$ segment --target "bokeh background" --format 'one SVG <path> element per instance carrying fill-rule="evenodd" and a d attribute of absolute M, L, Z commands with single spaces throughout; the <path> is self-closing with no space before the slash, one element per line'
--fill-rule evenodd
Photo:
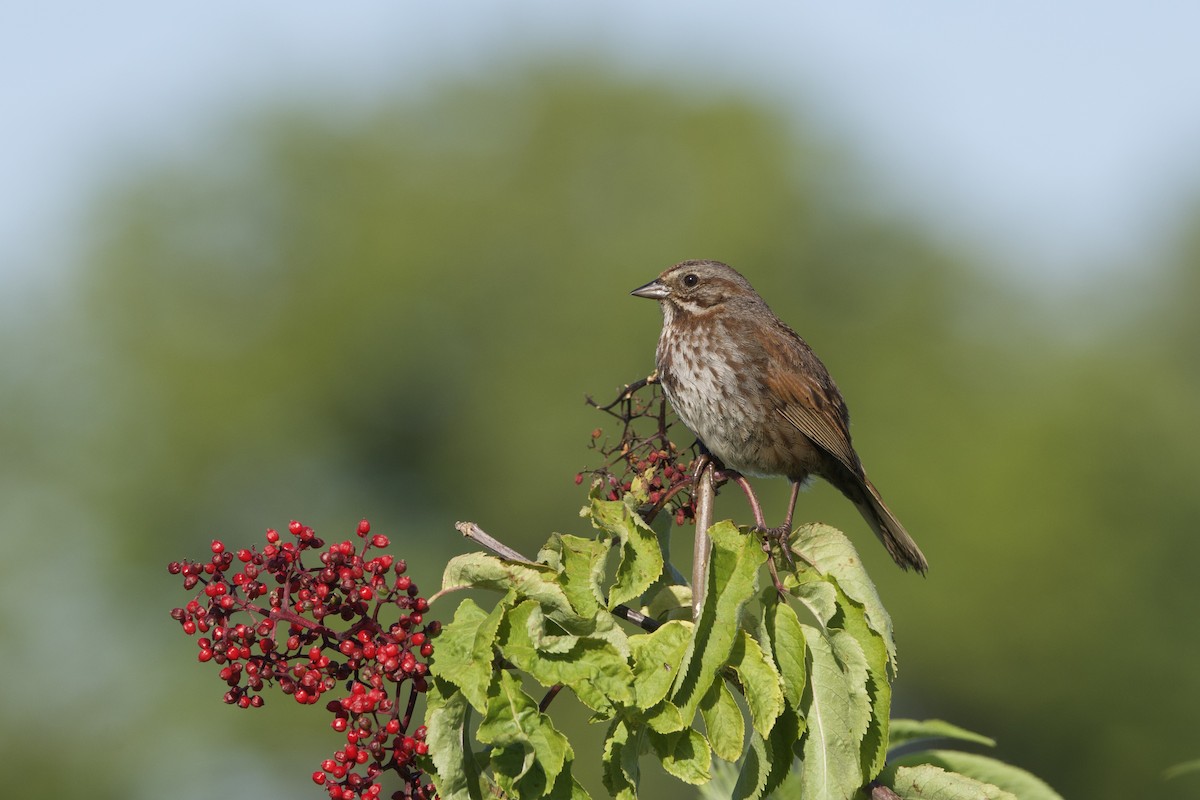
<path fill-rule="evenodd" d="M 0 473 L 1 725 L 5 794 L 27 798 L 320 797 L 306 776 L 336 744 L 321 712 L 273 702 L 256 714 L 222 706 L 220 685 L 166 613 L 184 599 L 165 562 L 203 554 L 212 536 L 243 544 L 296 517 L 333 539 L 368 516 L 431 592 L 446 559 L 466 548 L 451 524 L 467 518 L 530 552 L 551 531 L 583 532 L 574 473 L 594 463 L 587 437 L 602 420 L 582 397 L 604 397 L 651 369 L 659 310 L 626 294 L 680 258 L 716 257 L 738 266 L 829 363 L 854 411 L 856 443 L 876 482 L 933 563 L 927 580 L 896 571 L 847 503 L 823 485 L 804 496 L 799 517 L 832 521 L 857 539 L 895 621 L 901 651 L 896 714 L 945 718 L 998 738 L 997 755 L 1039 773 L 1068 798 L 1200 797 L 1200 777 L 1163 782 L 1163 768 L 1200 756 L 1200 643 L 1196 637 L 1200 443 L 1200 59 L 1197 8 L 1114 3 L 783 4 L 471 2 L 440 6 L 371 2 L 335 7 L 216 1 L 187 7 L 150 2 L 7 4 L 0 12 Z M 743 501 L 726 492 L 718 512 L 745 517 Z M 781 482 L 765 498 L 781 510 L 787 490 Z"/>

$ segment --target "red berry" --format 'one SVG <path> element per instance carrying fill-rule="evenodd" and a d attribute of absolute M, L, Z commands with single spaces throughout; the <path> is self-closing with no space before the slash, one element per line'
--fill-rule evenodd
<path fill-rule="evenodd" d="M 358 523 L 357 530 L 359 536 L 366 536 L 370 531 L 370 524 L 368 520 L 364 518 Z"/>
<path fill-rule="evenodd" d="M 312 779 L 316 784 L 321 785 L 325 784 L 326 778 L 326 774 L 321 771 L 317 771 L 312 773 Z"/>

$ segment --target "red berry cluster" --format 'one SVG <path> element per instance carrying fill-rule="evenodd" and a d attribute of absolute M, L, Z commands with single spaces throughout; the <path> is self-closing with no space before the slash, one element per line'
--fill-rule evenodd
<path fill-rule="evenodd" d="M 626 387 L 614 401 L 606 406 L 599 406 L 589 399 L 589 403 L 617 419 L 620 424 L 620 436 L 614 441 L 603 439 L 604 433 L 600 427 L 592 430 L 590 447 L 599 451 L 606 460 L 602 466 L 588 471 L 606 483 L 608 499 L 617 500 L 630 490 L 634 478 L 651 471 L 648 502 L 640 511 L 649 522 L 665 506 L 673 513 L 676 524 L 681 525 L 695 519 L 695 505 L 690 492 L 693 471 L 695 467 L 695 446 L 681 449 L 667 436 L 672 424 L 664 396 L 653 382 L 641 381 Z M 575 474 L 576 485 L 583 483 L 585 472 Z"/>
<path fill-rule="evenodd" d="M 428 799 L 435 794 L 415 759 L 427 753 L 424 725 L 409 733 L 418 696 L 428 689 L 428 661 L 441 623 L 423 620 L 429 604 L 408 576 L 406 561 L 370 551 L 389 546 L 388 537 L 371 533 L 366 519 L 356 526 L 361 545 L 349 540 L 327 545 L 311 528 L 293 520 L 287 528 L 293 541 L 282 541 L 278 530 L 267 530 L 265 547 L 229 551 L 220 540 L 213 540 L 209 560 L 171 562 L 169 573 L 182 576 L 185 590 L 199 589 L 192 601 L 170 613 L 188 635 L 205 634 L 197 640 L 199 661 L 216 664 L 226 685 L 225 702 L 243 708 L 263 706 L 262 689 L 273 684 L 300 704 L 312 705 L 341 684 L 346 686 L 346 696 L 325 703 L 334 716 L 331 727 L 346 736 L 346 743 L 312 775 L 334 800 L 372 800 L 380 796 L 379 776 L 387 770 L 398 774 L 404 787 L 390 797 Z M 305 566 L 302 559 L 309 550 L 319 552 L 320 565 Z M 407 683 L 407 699 L 401 704 L 401 693 Z"/>

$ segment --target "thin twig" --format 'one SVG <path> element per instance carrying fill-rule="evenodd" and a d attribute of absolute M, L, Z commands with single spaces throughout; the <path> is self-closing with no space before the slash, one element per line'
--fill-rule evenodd
<path fill-rule="evenodd" d="M 545 695 L 539 703 L 539 711 L 545 713 L 553 700 L 563 688 L 563 684 L 559 683 L 551 686 Z"/>
<path fill-rule="evenodd" d="M 586 403 L 603 411 L 607 411 L 622 402 L 630 400 L 633 394 L 648 384 L 654 383 L 658 381 L 657 371 L 648 376 L 626 385 L 614 400 L 604 406 L 600 406 L 589 396 L 584 395 Z"/>
<path fill-rule="evenodd" d="M 872 782 L 869 786 L 871 800 L 901 800 L 900 796 L 888 787 L 876 782 Z"/>
<path fill-rule="evenodd" d="M 530 559 L 525 557 L 517 551 L 501 542 L 485 532 L 476 523 L 459 521 L 455 524 L 455 528 L 465 537 L 478 543 L 504 558 L 525 563 L 535 563 Z"/>

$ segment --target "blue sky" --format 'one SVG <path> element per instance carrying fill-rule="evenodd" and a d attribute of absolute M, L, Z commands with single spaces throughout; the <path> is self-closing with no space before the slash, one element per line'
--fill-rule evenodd
<path fill-rule="evenodd" d="M 816 114 L 829 138 L 847 142 L 882 205 L 926 218 L 946 235 L 987 247 L 998 270 L 1063 286 L 1086 284 L 1122 265 L 1135 269 L 1166 242 L 1200 186 L 1199 4 L 931 0 L 913 3 L 717 3 L 615 0 L 593 4 L 531 0 L 418 4 L 396 1 L 341 4 L 262 2 L 174 4 L 119 0 L 109 3 L 8 3 L 0 11 L 0 279 L 58 273 L 70 257 L 81 212 L 102 186 L 151 159 L 184 155 L 221 130 L 228 112 L 310 94 L 368 99 L 397 85 L 417 88 L 440 76 L 472 73 L 513 54 L 598 50 L 636 73 L 655 73 L 747 90 L 785 110 Z"/>

